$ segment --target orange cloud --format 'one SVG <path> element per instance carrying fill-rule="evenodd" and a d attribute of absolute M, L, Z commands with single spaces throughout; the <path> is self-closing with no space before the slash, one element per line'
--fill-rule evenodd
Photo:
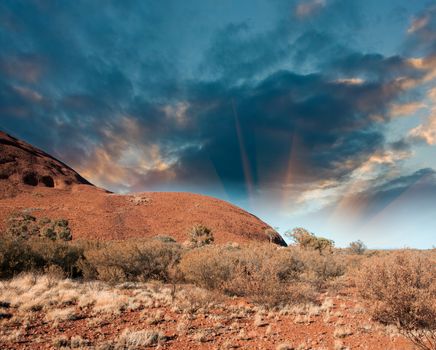
<path fill-rule="evenodd" d="M 426 104 L 422 103 L 423 102 L 415 101 L 417 102 L 413 102 L 402 104 L 395 104 L 391 105 L 390 114 L 392 117 L 405 116 L 409 116 L 414 114 L 419 110 L 427 107 Z"/>
<path fill-rule="evenodd" d="M 426 121 L 422 124 L 412 129 L 409 134 L 410 137 L 421 140 L 430 145 L 436 145 L 436 106 L 431 111 L 431 112 Z"/>
<path fill-rule="evenodd" d="M 82 174 L 92 182 L 103 187 L 107 186 L 112 187 L 122 186 L 126 188 L 131 188 L 135 186 L 150 174 L 158 172 L 171 177 L 171 168 L 175 160 L 166 158 L 159 145 L 142 142 L 141 137 L 145 132 L 134 118 L 128 116 L 124 116 L 119 119 L 118 124 L 116 128 L 106 128 L 102 131 L 105 138 L 102 144 L 94 148 L 84 162 L 77 167 Z"/>
<path fill-rule="evenodd" d="M 343 78 L 335 80 L 336 83 L 338 83 L 350 85 L 360 85 L 364 83 L 365 82 L 363 79 L 359 78 L 354 78 L 355 77 L 351 78 Z"/>

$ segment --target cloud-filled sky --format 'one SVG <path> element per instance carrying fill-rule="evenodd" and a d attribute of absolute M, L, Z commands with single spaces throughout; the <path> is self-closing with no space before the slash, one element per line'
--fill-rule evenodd
<path fill-rule="evenodd" d="M 335 240 L 340 247 L 360 238 L 371 247 L 430 247 L 436 243 L 436 7 L 433 2 L 400 0 L 224 0 L 154 1 L 142 0 L 108 1 L 4 0 L 0 5 L 0 129 L 42 148 L 70 165 L 93 183 L 118 192 L 161 190 L 198 192 L 228 200 L 252 212 L 283 232 L 298 225 Z"/>

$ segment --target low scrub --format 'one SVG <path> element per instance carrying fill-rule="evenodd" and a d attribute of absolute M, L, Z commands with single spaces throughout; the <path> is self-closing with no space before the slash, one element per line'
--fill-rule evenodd
<path fill-rule="evenodd" d="M 405 251 L 380 258 L 374 258 L 363 268 L 358 280 L 358 286 L 362 296 L 368 301 L 374 319 L 386 325 L 393 325 L 416 345 L 422 349 L 436 349 L 436 266 L 435 261 L 428 257 Z"/>
<path fill-rule="evenodd" d="M 114 283 L 155 280 L 172 283 L 187 282 L 214 291 L 218 291 L 228 295 L 249 297 L 254 302 L 274 306 L 285 304 L 313 301 L 317 292 L 325 288 L 328 283 L 344 273 L 344 265 L 335 254 L 321 255 L 315 251 L 307 251 L 295 247 L 284 248 L 271 244 L 254 244 L 239 246 L 206 245 L 201 247 L 185 248 L 174 242 L 155 239 L 140 241 L 134 240 L 102 242 L 82 241 L 66 242 L 41 238 L 36 239 L 13 238 L 6 236 L 0 238 L 0 277 L 8 278 L 26 271 L 56 273 L 59 277 L 80 278 L 87 280 L 99 280 Z"/>
<path fill-rule="evenodd" d="M 204 247 L 186 252 L 182 258 L 179 267 L 186 281 L 211 290 L 219 290 L 229 295 L 246 296 L 259 303 L 275 306 L 286 303 L 296 303 L 304 301 L 313 301 L 316 291 L 323 287 L 324 283 L 330 279 L 340 276 L 345 272 L 343 266 L 336 262 L 335 258 L 331 255 L 327 257 L 321 256 L 315 252 L 308 252 L 289 248 L 285 249 L 269 244 L 254 244 L 241 247 L 217 246 Z"/>
<path fill-rule="evenodd" d="M 9 237 L 26 239 L 45 238 L 52 240 L 70 241 L 72 239 L 72 235 L 68 220 L 62 219 L 53 220 L 45 217 L 38 219 L 31 215 L 24 212 L 15 212 L 8 218 L 7 223 L 6 233 Z"/>
<path fill-rule="evenodd" d="M 170 274 L 173 268 L 180 259 L 180 246 L 172 242 L 165 243 L 159 240 L 151 240 L 138 242 L 128 241 L 117 241 L 97 243 L 87 243 L 85 249 L 84 256 L 79 265 L 83 273 L 83 277 L 87 279 L 97 279 L 110 282 L 139 281 L 144 281 L 152 279 L 159 280 L 166 282 L 170 281 Z"/>
<path fill-rule="evenodd" d="M 49 270 L 56 270 L 66 277 L 79 277 L 81 273 L 77 263 L 83 258 L 83 248 L 66 242 L 56 241 L 52 241 L 47 239 L 31 240 L 24 239 L 20 237 L 16 238 L 4 236 L 0 240 L 0 278 L 8 278 L 23 272 L 29 271 L 42 272 Z"/>

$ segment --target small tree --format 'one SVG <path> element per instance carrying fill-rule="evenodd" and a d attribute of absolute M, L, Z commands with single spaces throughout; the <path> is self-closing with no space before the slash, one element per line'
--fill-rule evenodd
<path fill-rule="evenodd" d="M 194 247 L 199 247 L 210 244 L 214 242 L 214 237 L 210 228 L 200 224 L 196 224 L 191 228 L 189 232 L 190 242 Z"/>
<path fill-rule="evenodd" d="M 358 240 L 350 243 L 348 248 L 349 250 L 352 254 L 363 255 L 367 249 L 366 245 L 360 240 Z"/>
<path fill-rule="evenodd" d="M 303 228 L 299 227 L 294 229 L 288 234 L 294 241 L 297 245 L 303 249 L 310 250 L 315 250 L 322 254 L 325 252 L 331 252 L 334 246 L 334 241 L 326 238 L 316 236 L 312 233 Z"/>

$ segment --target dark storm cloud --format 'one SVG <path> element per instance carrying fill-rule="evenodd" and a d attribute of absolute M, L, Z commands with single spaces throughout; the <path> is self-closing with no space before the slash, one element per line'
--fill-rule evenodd
<path fill-rule="evenodd" d="M 222 179 L 230 183 L 243 183 L 247 180 L 243 167 L 243 156 L 247 157 L 251 175 L 255 186 L 259 181 L 270 185 L 284 181 L 291 157 L 295 163 L 295 169 L 292 169 L 294 182 L 310 182 L 322 179 L 333 179 L 340 180 L 348 175 L 384 144 L 383 129 L 383 120 L 379 120 L 377 116 L 382 115 L 389 104 L 402 90 L 393 82 L 387 83 L 349 84 L 345 82 L 332 81 L 321 75 L 299 75 L 284 70 L 272 75 L 254 86 L 246 85 L 231 89 L 205 84 L 193 91 L 201 91 L 197 97 L 194 92 L 189 102 L 192 106 L 188 113 L 196 118 L 197 136 L 203 147 L 196 149 L 189 149 L 180 155 L 177 172 L 180 176 L 187 178 L 195 175 L 206 178 L 206 174 L 201 174 L 202 164 L 210 159 Z M 241 136 L 243 141 L 246 154 L 241 155 L 240 140 Z M 239 123 L 241 133 L 238 138 L 236 123 Z M 235 113 L 231 104 L 235 104 Z"/>
<path fill-rule="evenodd" d="M 308 183 L 319 180 L 344 180 L 369 157 L 384 146 L 383 125 L 388 120 L 386 110 L 402 90 L 394 78 L 388 81 L 353 84 L 346 81 L 336 81 L 322 75 L 301 75 L 281 70 L 258 83 L 246 84 L 230 88 L 223 82 L 206 83 L 192 82 L 185 87 L 184 99 L 188 106 L 186 113 L 190 121 L 189 125 L 171 126 L 159 110 L 147 111 L 148 119 L 141 119 L 141 124 L 152 130 L 151 141 L 156 134 L 161 137 L 160 143 L 177 140 L 180 145 L 193 142 L 193 146 L 176 152 L 177 161 L 158 176 L 141 178 L 144 186 L 168 179 L 182 183 L 206 183 L 217 180 L 212 176 L 214 171 L 229 190 L 236 185 L 247 191 L 251 180 L 253 188 L 272 188 L 283 185 L 290 167 L 293 183 Z M 140 107 L 131 115 L 140 115 L 148 108 Z M 173 172 L 177 180 L 165 175 Z M 237 124 L 240 130 L 238 135 Z"/>
<path fill-rule="evenodd" d="M 333 72 L 351 75 L 353 76 L 362 77 L 365 79 L 378 81 L 389 80 L 405 76 L 409 78 L 417 79 L 423 76 L 425 72 L 421 72 L 414 67 L 401 56 L 384 57 L 383 55 L 377 54 L 370 54 L 352 53 L 352 54 L 328 63 L 327 68 L 331 68 Z"/>
<path fill-rule="evenodd" d="M 290 43 L 292 25 L 282 20 L 278 25 L 268 32 L 259 34 L 251 34 L 250 27 L 247 23 L 234 24 L 230 24 L 218 32 L 213 39 L 211 44 L 205 55 L 205 61 L 202 66 L 205 71 L 210 72 L 213 76 L 222 78 L 233 81 L 243 78 L 251 77 L 254 75 L 263 73 L 264 71 L 281 62 L 290 55 L 291 49 L 291 41 Z"/>
<path fill-rule="evenodd" d="M 346 46 L 354 41 L 354 34 L 362 27 L 362 20 L 360 14 L 360 7 L 358 3 L 345 0 L 326 1 L 322 0 L 296 1 L 283 1 L 279 0 L 274 3 L 277 7 L 278 17 L 276 24 L 267 30 L 260 32 L 253 27 L 250 21 L 231 23 L 216 32 L 212 38 L 206 51 L 201 66 L 201 70 L 212 75 L 212 77 L 232 82 L 247 79 L 262 78 L 278 69 L 282 65 L 313 71 L 316 64 L 323 63 L 336 55 L 349 54 L 352 50 Z"/>
<path fill-rule="evenodd" d="M 317 24 L 307 17 L 298 21 L 289 14 L 264 33 L 253 33 L 248 23 L 228 24 L 216 32 L 207 46 L 201 66 L 203 73 L 193 77 L 183 73 L 183 52 L 191 47 L 179 47 L 176 34 L 182 23 L 171 16 L 172 6 L 166 7 L 151 1 L 110 2 L 103 7 L 97 2 L 5 1 L 0 6 L 7 19 L 1 28 L 0 43 L 4 49 L 0 55 L 0 120 L 3 128 L 57 155 L 74 166 L 104 174 L 104 160 L 112 166 L 127 169 L 129 178 L 128 188 L 141 189 L 173 183 L 210 185 L 218 179 L 229 189 L 237 186 L 241 192 L 285 185 L 288 173 L 292 172 L 292 182 L 309 183 L 320 180 L 344 180 L 372 154 L 384 146 L 384 123 L 388 120 L 386 109 L 404 90 L 397 79 L 404 76 L 415 79 L 421 74 L 403 58 L 355 52 L 332 38 L 341 27 L 359 28 L 355 7 L 344 0 L 316 10 Z M 129 159 L 145 153 L 157 146 L 152 156 L 167 164 L 145 170 Z M 307 74 L 277 68 L 288 59 L 292 66 L 305 65 L 316 71 L 324 67 L 323 73 Z M 341 17 L 338 13 L 347 13 L 336 28 L 332 23 L 332 17 Z M 124 157 L 134 163 L 124 164 Z"/>

